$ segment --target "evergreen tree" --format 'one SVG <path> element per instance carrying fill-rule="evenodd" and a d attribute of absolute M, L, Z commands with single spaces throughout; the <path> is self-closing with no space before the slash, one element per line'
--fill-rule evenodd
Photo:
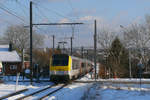
<path fill-rule="evenodd" d="M 120 41 L 118 37 L 116 37 L 114 41 L 113 41 L 110 49 L 110 53 L 108 59 L 110 61 L 108 61 L 112 71 L 113 75 L 119 77 L 125 77 L 129 76 L 128 71 L 129 73 L 128 69 L 129 71 L 128 64 L 129 66 L 128 62 L 129 58 L 128 60 L 128 51 L 124 48 L 122 43 Z"/>

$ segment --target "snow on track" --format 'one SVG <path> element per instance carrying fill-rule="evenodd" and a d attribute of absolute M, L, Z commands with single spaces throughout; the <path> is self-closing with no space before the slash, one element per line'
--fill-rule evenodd
<path fill-rule="evenodd" d="M 15 92 L 15 85 L 13 84 L 0 84 L 0 97 L 6 95 L 10 93 Z M 20 85 L 18 87 L 17 85 L 17 90 L 20 90 L 26 88 L 26 86 Z"/>
<path fill-rule="evenodd" d="M 30 86 L 29 90 L 25 92 L 18 95 L 17 95 L 7 98 L 7 100 L 11 100 L 18 99 L 19 98 L 30 94 L 43 89 L 49 86 L 38 88 L 33 87 L 35 86 Z"/>
<path fill-rule="evenodd" d="M 150 84 L 149 86 L 150 80 L 150 79 L 142 79 L 141 81 L 146 84 L 139 84 L 140 80 L 141 79 L 98 79 L 96 80 L 101 82 L 95 82 L 95 80 L 90 78 L 90 75 L 86 75 L 86 76 L 82 78 L 77 80 L 78 81 L 92 81 L 89 83 L 73 83 L 60 90 L 53 94 L 43 99 L 46 100 L 82 100 L 80 99 L 93 100 L 150 100 L 150 94 L 149 89 L 150 91 Z M 51 82 L 47 83 L 46 82 L 40 83 L 34 83 L 34 86 L 30 86 L 30 83 L 28 82 L 22 83 L 24 82 L 19 82 L 19 84 L 17 88 L 17 90 L 23 88 L 29 88 L 30 92 L 35 91 L 38 89 L 41 89 L 49 85 L 51 85 Z M 0 96 L 14 91 L 15 89 L 15 83 L 9 82 L 5 84 L 0 84 Z M 35 95 L 31 98 L 29 99 L 36 99 L 40 97 L 41 96 L 46 94 L 44 91 L 43 93 L 39 95 Z M 8 100 L 13 100 L 17 97 L 13 97 Z M 19 96 L 24 95 L 25 95 L 25 93 L 23 93 Z M 51 91 L 51 89 L 47 91 L 47 92 Z M 125 83 L 125 84 L 123 83 L 124 81 Z M 5 90 L 5 94 L 4 92 Z"/>
<path fill-rule="evenodd" d="M 91 84 L 83 83 L 73 83 L 69 85 L 63 89 L 52 95 L 44 99 L 47 100 L 81 100 L 82 96 L 83 96 L 84 92 L 86 92 L 89 86 L 91 86 Z"/>

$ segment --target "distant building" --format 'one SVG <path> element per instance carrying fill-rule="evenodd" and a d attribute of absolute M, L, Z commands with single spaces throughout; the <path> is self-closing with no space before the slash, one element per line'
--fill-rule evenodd
<path fill-rule="evenodd" d="M 14 50 L 12 50 L 12 45 L 10 44 L 0 44 L 0 60 L 2 63 L 3 69 L 3 73 L 6 75 L 14 75 L 18 72 L 21 72 L 22 68 L 21 58 L 19 57 L 18 53 Z"/>

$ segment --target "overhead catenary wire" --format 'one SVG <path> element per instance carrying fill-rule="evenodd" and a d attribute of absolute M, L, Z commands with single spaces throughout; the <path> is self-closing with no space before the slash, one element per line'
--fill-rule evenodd
<path fill-rule="evenodd" d="M 75 25 L 71 25 L 72 33 L 72 34 L 71 38 L 74 39 L 75 38 L 74 33 L 75 35 Z M 76 13 L 75 12 L 75 9 L 74 9 L 72 4 L 70 0 L 67 0 L 69 5 L 70 5 L 70 6 L 72 10 L 72 12 Z M 78 17 L 77 18 L 78 20 Z"/>
<path fill-rule="evenodd" d="M 70 6 L 72 10 L 73 12 L 74 10 L 73 6 L 70 0 L 67 0 L 69 5 L 70 5 Z"/>
<path fill-rule="evenodd" d="M 74 22 L 74 20 L 65 16 L 51 10 L 52 9 L 46 8 L 45 6 L 40 8 L 45 8 L 43 9 L 49 10 L 59 16 L 70 20 L 70 21 Z M 72 33 L 72 38 L 74 38 L 75 29 L 75 25 L 71 25 Z M 72 11 L 74 12 L 74 9 L 70 1 L 68 1 L 71 6 Z M 78 18 L 77 17 L 77 19 L 78 19 Z"/>
<path fill-rule="evenodd" d="M 0 9 L 6 12 L 20 20 L 23 24 L 27 24 L 27 22 L 21 17 L 14 13 L 12 12 L 14 11 L 12 11 L 8 8 L 1 4 Z M 34 28 L 36 28 L 40 30 L 42 30 L 40 28 L 36 27 Z M 3 6 L 3 7 L 2 8 L 2 6 Z"/>
<path fill-rule="evenodd" d="M 41 6 L 41 8 L 45 9 L 45 10 L 47 10 L 47 11 L 51 11 L 52 13 L 56 14 L 57 16 L 68 19 L 73 22 L 73 19 L 70 18 L 49 8 L 47 8 L 46 6 L 41 6 L 40 4 L 39 6 Z M 38 5 L 38 4 L 37 4 Z"/>
<path fill-rule="evenodd" d="M 39 10 L 43 8 L 44 9 L 52 11 L 52 10 L 49 9 L 44 6 L 45 7 L 39 7 L 37 6 L 39 5 L 34 3 L 36 7 L 39 11 L 41 14 L 42 12 L 42 14 L 46 19 L 50 19 L 43 13 L 43 11 Z M 64 18 L 66 18 L 66 16 L 64 16 L 56 12 L 54 13 Z M 40 4 L 39 6 L 41 6 Z M 53 10 L 53 12 L 54 12 L 54 11 Z M 71 18 L 71 20 L 72 20 L 72 19 Z M 36 25 L 35 24 L 35 26 L 36 26 Z"/>
<path fill-rule="evenodd" d="M 14 16 L 20 20 L 24 23 L 26 23 L 24 19 L 17 15 L 11 12 L 5 8 L 4 9 L 1 5 L 0 8 L 0 9 L 8 13 L 13 16 Z"/>
<path fill-rule="evenodd" d="M 36 10 L 34 13 L 36 17 L 37 16 L 39 18 L 43 19 L 43 15 L 42 17 L 43 13 L 41 16 L 41 14 L 37 14 Z M 29 8 L 22 4 L 18 1 L 17 3 L 22 7 L 23 7 L 28 10 Z M 29 14 L 27 13 L 26 12 L 23 8 L 22 10 L 28 15 L 29 18 Z M 35 6 L 33 7 L 36 7 L 38 9 L 36 6 L 36 5 L 37 4 L 33 3 Z M 41 12 L 40 11 L 40 13 L 41 13 Z"/>
<path fill-rule="evenodd" d="M 41 14 L 40 15 L 42 14 L 43 18 L 44 16 L 46 20 L 47 19 L 50 23 L 51 22 L 47 16 L 46 16 L 42 10 L 40 10 L 40 9 L 36 4 L 35 6 L 37 9 Z"/>
<path fill-rule="evenodd" d="M 72 4 L 71 0 L 67 0 L 69 5 L 70 5 L 71 8 L 73 13 L 74 13 L 75 16 L 78 21 L 79 17 L 76 13 L 75 15 L 76 12 Z"/>
<path fill-rule="evenodd" d="M 41 4 L 39 5 L 39 3 L 35 2 L 33 3 L 35 4 L 40 6 L 40 8 L 46 9 L 44 10 L 50 11 L 60 17 L 68 19 L 72 21 L 74 20 L 70 18 L 69 17 L 62 14 L 58 12 L 46 7 L 47 6 L 42 6 Z"/>
<path fill-rule="evenodd" d="M 40 27 L 36 26 L 35 27 L 40 30 L 45 32 L 46 34 L 44 36 L 46 35 L 48 38 L 48 40 L 51 36 L 51 39 L 53 35 L 55 36 L 55 44 L 56 46 L 56 42 L 57 44 L 60 40 L 60 38 L 56 37 L 56 34 L 54 35 L 54 32 L 52 32 L 53 34 L 49 34 L 51 33 L 49 31 L 42 29 L 44 28 L 38 28 Z M 50 46 L 50 45 L 49 44 L 49 46 Z"/>
<path fill-rule="evenodd" d="M 21 21 L 22 21 L 23 25 L 24 24 L 29 22 L 24 20 L 26 19 L 24 19 L 18 15 L 17 16 L 16 12 L 13 11 L 8 8 L 2 4 L 1 3 L 0 9 L 15 17 Z M 21 6 L 27 8 L 25 9 L 30 9 L 28 8 L 27 7 L 22 5 L 22 4 L 19 3 L 19 1 L 16 2 L 21 5 Z M 22 9 L 23 12 L 26 13 L 25 10 Z M 36 16 L 39 16 L 37 13 Z"/>
<path fill-rule="evenodd" d="M 30 9 L 28 8 L 24 5 L 18 1 L 16 2 L 20 7 L 20 8 L 24 13 L 25 17 L 28 16 L 29 17 L 28 11 L 27 13 L 25 9 L 26 9 Z M 23 7 L 25 8 L 24 10 Z"/>

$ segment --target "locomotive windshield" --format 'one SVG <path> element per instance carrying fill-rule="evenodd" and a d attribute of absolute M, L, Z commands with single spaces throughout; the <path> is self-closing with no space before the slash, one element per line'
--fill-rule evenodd
<path fill-rule="evenodd" d="M 67 66 L 68 65 L 68 61 L 69 57 L 68 55 L 58 54 L 60 55 L 53 55 L 52 60 L 52 66 Z"/>

